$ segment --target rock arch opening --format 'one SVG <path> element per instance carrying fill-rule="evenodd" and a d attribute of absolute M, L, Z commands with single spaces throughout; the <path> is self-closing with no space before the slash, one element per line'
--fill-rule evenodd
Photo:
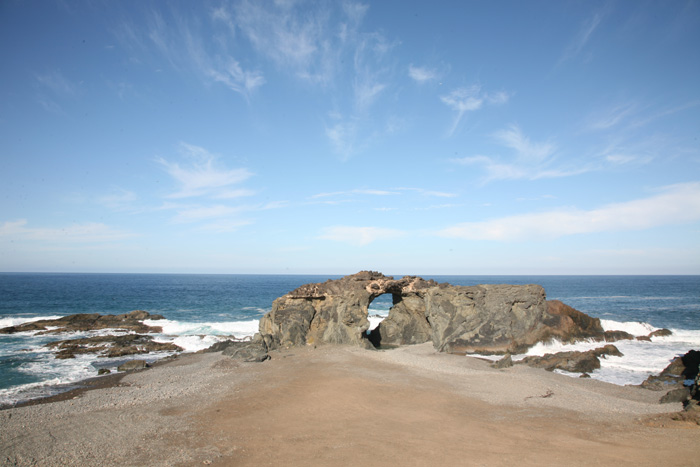
<path fill-rule="evenodd" d="M 375 296 L 370 296 L 368 308 L 368 319 L 370 325 L 363 337 L 369 340 L 375 348 L 382 348 L 382 342 L 380 326 L 382 322 L 388 318 L 394 305 L 401 300 L 400 294 L 393 294 L 388 292 Z"/>

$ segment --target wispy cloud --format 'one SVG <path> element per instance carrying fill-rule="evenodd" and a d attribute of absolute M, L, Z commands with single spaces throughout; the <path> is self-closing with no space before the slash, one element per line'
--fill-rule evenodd
<path fill-rule="evenodd" d="M 577 166 L 573 167 L 558 164 L 556 154 L 558 150 L 557 145 L 550 141 L 542 142 L 534 142 L 524 134 L 516 124 L 496 132 L 492 135 L 496 141 L 503 146 L 513 151 L 512 157 L 505 159 L 500 157 L 480 155 L 451 159 L 453 163 L 464 165 L 481 165 L 486 174 L 481 183 L 486 183 L 497 180 L 503 180 L 555 178 L 577 175 L 592 170 L 591 166 Z"/>
<path fill-rule="evenodd" d="M 166 171 L 180 186 L 180 190 L 169 195 L 170 198 L 182 198 L 202 196 L 206 195 L 216 198 L 230 198 L 251 195 L 251 191 L 243 189 L 232 189 L 231 185 L 236 185 L 250 178 L 253 174 L 247 168 L 229 169 L 223 167 L 218 164 L 218 157 L 210 153 L 206 149 L 185 143 L 180 143 L 180 149 L 189 162 L 185 167 L 177 162 L 171 162 L 161 157 L 156 159 L 158 163 L 162 165 Z"/>
<path fill-rule="evenodd" d="M 700 221 L 700 181 L 673 185 L 661 188 L 659 194 L 646 198 L 626 202 L 609 204 L 593 210 L 581 210 L 572 208 L 536 213 L 530 213 L 474 222 L 461 223 L 437 232 L 439 236 L 469 240 L 517 241 L 538 239 L 545 240 L 571 235 L 618 231 L 643 230 L 652 228 Z"/>
<path fill-rule="evenodd" d="M 449 137 L 455 132 L 463 117 L 468 112 L 477 110 L 486 104 L 492 104 L 496 105 L 505 104 L 509 99 L 509 95 L 504 92 L 499 92 L 491 94 L 483 92 L 480 85 L 471 85 L 473 86 L 459 88 L 454 90 L 448 94 L 440 97 L 440 100 L 455 112 L 455 116 L 453 122 L 448 131 Z"/>
<path fill-rule="evenodd" d="M 421 84 L 440 78 L 438 72 L 435 70 L 423 67 L 417 67 L 410 63 L 408 70 L 408 76 L 418 83 Z"/>
<path fill-rule="evenodd" d="M 568 45 L 564 51 L 559 63 L 560 64 L 577 56 L 584 48 L 589 41 L 596 30 L 599 26 L 605 15 L 605 11 L 601 10 L 596 12 L 590 17 L 583 21 L 572 41 Z"/>
<path fill-rule="evenodd" d="M 36 75 L 36 79 L 40 84 L 54 93 L 66 96 L 72 96 L 76 94 L 78 89 L 78 86 L 66 78 L 60 70 L 55 70 L 42 74 Z"/>
<path fill-rule="evenodd" d="M 261 71 L 252 67 L 244 67 L 236 57 L 229 51 L 229 41 L 235 38 L 235 28 L 231 29 L 232 24 L 225 20 L 225 10 L 221 9 L 216 10 L 207 18 L 191 18 L 172 7 L 166 14 L 154 10 L 146 13 L 147 25 L 143 30 L 134 24 L 124 23 L 116 32 L 117 38 L 137 54 L 144 57 L 141 61 L 152 62 L 154 57 L 164 58 L 170 66 L 181 73 L 194 73 L 207 83 L 220 83 L 248 99 L 266 81 Z"/>
<path fill-rule="evenodd" d="M 8 221 L 0 225 L 0 238 L 4 237 L 13 239 L 18 242 L 29 241 L 36 241 L 49 244 L 64 243 L 76 245 L 87 243 L 99 243 L 112 242 L 127 239 L 136 236 L 134 233 L 118 230 L 102 223 L 89 222 L 85 223 L 77 223 L 57 228 L 35 227 L 30 227 L 26 218 L 13 221 Z"/>
<path fill-rule="evenodd" d="M 354 246 L 365 246 L 376 241 L 394 239 L 405 235 L 405 232 L 399 230 L 387 228 L 373 227 L 339 226 L 324 227 L 322 234 L 317 238 L 321 239 L 347 243 Z"/>
<path fill-rule="evenodd" d="M 401 195 L 404 192 L 414 192 L 424 196 L 435 197 L 455 197 L 457 194 L 452 193 L 429 190 L 421 188 L 417 188 L 397 187 L 399 188 L 387 189 L 379 189 L 363 188 L 344 191 L 328 192 L 320 193 L 310 196 L 311 199 L 346 196 L 351 195 L 389 196 Z"/>
<path fill-rule="evenodd" d="M 627 103 L 615 105 L 590 118 L 588 125 L 588 128 L 592 130 L 607 130 L 618 125 L 626 119 L 635 114 L 637 110 L 637 105 L 634 103 Z"/>

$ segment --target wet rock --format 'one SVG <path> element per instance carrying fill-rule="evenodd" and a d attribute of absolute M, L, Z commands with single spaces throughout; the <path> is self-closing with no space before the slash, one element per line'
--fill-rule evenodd
<path fill-rule="evenodd" d="M 103 375 L 110 374 L 111 372 L 111 370 L 104 368 L 100 368 L 102 369 L 99 369 L 97 374 L 99 375 Z"/>
<path fill-rule="evenodd" d="M 152 352 L 179 352 L 184 349 L 172 343 L 162 343 L 153 341 L 153 336 L 134 334 L 128 334 L 119 336 L 107 335 L 57 341 L 46 344 L 46 347 L 57 350 L 55 356 L 60 359 L 73 358 L 78 354 L 100 354 L 99 357 L 118 357 L 137 354 L 146 354 Z"/>
<path fill-rule="evenodd" d="M 668 366 L 658 375 L 651 375 L 645 381 L 641 383 L 641 387 L 652 390 L 661 391 L 681 387 L 684 381 L 697 379 L 698 373 L 698 368 L 700 365 L 700 351 L 695 350 L 691 350 L 682 356 L 674 358 Z"/>
<path fill-rule="evenodd" d="M 548 371 L 553 371 L 556 369 L 578 373 L 589 373 L 600 368 L 600 362 L 599 358 L 606 355 L 615 356 L 622 356 L 622 353 L 611 343 L 606 346 L 583 352 L 579 351 L 561 352 L 553 354 L 547 354 L 543 356 L 529 356 L 518 362 L 536 368 L 542 368 Z"/>
<path fill-rule="evenodd" d="M 647 337 L 651 338 L 656 337 L 664 337 L 673 335 L 672 331 L 669 331 L 671 330 L 665 328 L 661 328 L 650 333 Z"/>
<path fill-rule="evenodd" d="M 0 334 L 11 334 L 19 332 L 36 331 L 41 331 L 41 334 L 55 334 L 71 332 L 88 331 L 107 329 L 117 329 L 142 333 L 158 333 L 163 331 L 161 327 L 144 325 L 141 321 L 148 319 L 153 320 L 163 319 L 162 315 L 154 315 L 142 310 L 135 310 L 129 313 L 118 315 L 82 314 L 75 314 L 49 320 L 40 320 L 0 329 Z"/>

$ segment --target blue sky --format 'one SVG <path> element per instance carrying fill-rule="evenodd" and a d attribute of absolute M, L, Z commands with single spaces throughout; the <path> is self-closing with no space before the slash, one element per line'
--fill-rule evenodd
<path fill-rule="evenodd" d="M 700 274 L 700 1 L 367 2 L 247 1 L 181 2 L 50 2 L 6 0 L 0 6 L 0 271 L 276 273 L 347 274 L 366 268 L 394 274 Z"/>

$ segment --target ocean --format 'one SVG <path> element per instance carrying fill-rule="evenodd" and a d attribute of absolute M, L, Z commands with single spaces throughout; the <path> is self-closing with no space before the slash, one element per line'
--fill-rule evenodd
<path fill-rule="evenodd" d="M 230 336 L 241 338 L 253 336 L 257 332 L 259 319 L 270 310 L 274 299 L 304 284 L 342 277 L 321 275 L 236 275 L 0 273 L 0 328 L 38 319 L 54 318 L 76 313 L 122 314 L 137 309 L 163 315 L 166 319 L 145 323 L 164 327 L 156 341 L 176 343 L 188 352 L 198 351 Z M 614 343 L 625 356 L 608 358 L 602 361 L 602 368 L 590 374 L 594 378 L 620 385 L 641 383 L 648 375 L 660 372 L 672 358 L 693 349 L 700 349 L 700 276 L 424 276 L 423 278 L 459 285 L 472 285 L 489 283 L 540 284 L 545 288 L 548 299 L 557 299 L 601 320 L 605 330 L 624 330 L 636 335 L 646 335 L 655 329 L 667 328 L 673 331 L 673 336 L 654 338 L 652 342 L 622 341 Z M 79 381 L 96 376 L 99 368 L 113 369 L 128 358 L 109 359 L 86 355 L 64 360 L 56 359 L 43 345 L 54 340 L 95 335 L 99 332 L 54 336 L 39 336 L 28 332 L 0 336 L 0 406 L 49 395 L 75 387 Z M 554 342 L 535 346 L 526 355 L 532 355 L 567 350 L 586 350 L 602 344 L 587 342 L 569 345 Z M 391 295 L 382 295 L 369 306 L 370 321 L 374 327 L 387 315 L 391 305 Z M 168 356 L 163 353 L 138 357 L 151 361 Z"/>

